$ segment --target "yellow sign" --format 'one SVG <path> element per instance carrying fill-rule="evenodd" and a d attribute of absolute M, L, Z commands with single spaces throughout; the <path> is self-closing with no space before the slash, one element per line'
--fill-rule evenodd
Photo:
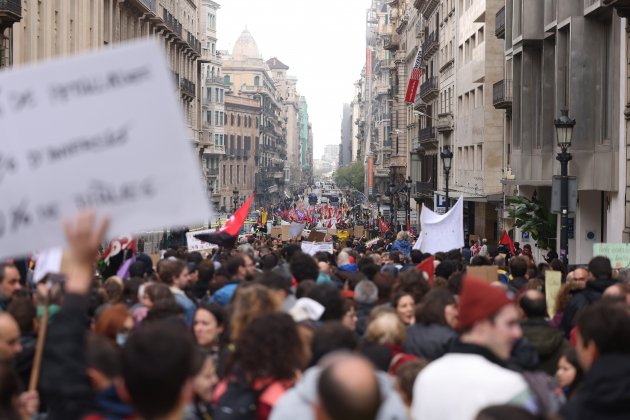
<path fill-rule="evenodd" d="M 556 302 L 556 298 L 558 294 L 561 287 L 561 272 L 557 271 L 545 270 L 545 292 L 548 311 L 548 314 L 552 319 L 555 314 L 556 309 L 555 306 Z"/>

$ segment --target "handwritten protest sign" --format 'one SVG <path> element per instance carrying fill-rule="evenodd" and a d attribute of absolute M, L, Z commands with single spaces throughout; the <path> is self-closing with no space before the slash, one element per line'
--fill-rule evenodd
<path fill-rule="evenodd" d="M 548 309 L 548 313 L 550 317 L 554 316 L 556 312 L 556 298 L 558 294 L 561 287 L 561 272 L 559 271 L 545 270 L 545 292 L 547 305 Z"/>
<path fill-rule="evenodd" d="M 498 281 L 498 266 L 468 266 L 466 269 L 466 273 L 472 276 L 490 283 Z"/>
<path fill-rule="evenodd" d="M 309 255 L 314 255 L 318 252 L 322 251 L 326 252 L 333 253 L 333 242 L 314 242 L 302 241 L 301 246 L 302 252 Z"/>
<path fill-rule="evenodd" d="M 211 211 L 201 183 L 200 171 L 173 87 L 172 77 L 158 42 L 147 40 L 110 49 L 23 68 L 0 74 L 0 132 L 2 136 L 0 155 L 0 238 L 0 257 L 16 256 L 65 244 L 62 220 L 91 207 L 99 214 L 111 215 L 110 235 L 195 223 L 210 218 Z"/>
<path fill-rule="evenodd" d="M 595 243 L 593 246 L 593 256 L 605 256 L 610 259 L 612 267 L 616 269 L 630 268 L 630 244 L 626 243 Z"/>
<path fill-rule="evenodd" d="M 205 230 L 190 231 L 186 233 L 186 238 L 188 251 L 195 251 L 210 250 L 218 247 L 218 245 L 202 241 L 194 237 L 194 235 L 201 234 L 206 234 L 211 233 L 217 231 L 214 229 L 207 229 Z"/>

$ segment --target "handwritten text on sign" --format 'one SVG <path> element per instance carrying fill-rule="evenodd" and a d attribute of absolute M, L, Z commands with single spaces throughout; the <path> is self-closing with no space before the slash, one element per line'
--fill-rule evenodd
<path fill-rule="evenodd" d="M 199 167 L 196 161 L 174 92 L 171 75 L 159 45 L 152 41 L 144 41 L 90 54 L 0 73 L 0 129 L 2 146 L 0 155 L 0 258 L 20 255 L 64 244 L 62 220 L 71 217 L 79 210 L 90 208 L 111 215 L 110 235 L 193 223 L 208 219 L 210 211 L 202 185 Z"/>

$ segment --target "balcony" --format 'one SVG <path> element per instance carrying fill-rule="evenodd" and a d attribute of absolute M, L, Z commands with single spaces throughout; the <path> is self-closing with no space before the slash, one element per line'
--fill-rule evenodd
<path fill-rule="evenodd" d="M 418 138 L 421 145 L 424 143 L 436 141 L 437 139 L 437 131 L 435 127 L 425 127 L 427 128 L 420 129 L 419 136 Z"/>
<path fill-rule="evenodd" d="M 452 132 L 454 128 L 454 122 L 452 113 L 444 113 L 438 115 L 437 127 L 437 131 L 440 133 Z"/>
<path fill-rule="evenodd" d="M 182 77 L 180 86 L 182 95 L 187 96 L 192 99 L 194 99 L 196 95 L 196 87 L 194 83 L 187 79 Z"/>
<path fill-rule="evenodd" d="M 376 96 L 377 97 L 381 96 L 382 95 L 388 95 L 389 93 L 390 87 L 386 84 L 382 82 L 379 82 L 376 86 L 375 90 Z"/>
<path fill-rule="evenodd" d="M 224 79 L 225 78 L 221 77 L 213 76 L 215 77 L 210 77 L 206 79 L 206 82 L 209 86 L 210 84 L 215 85 L 223 85 L 224 83 Z"/>
<path fill-rule="evenodd" d="M 512 81 L 508 79 L 504 79 L 494 83 L 493 88 L 493 106 L 497 109 L 505 109 L 507 110 L 512 108 Z"/>
<path fill-rule="evenodd" d="M 437 98 L 439 94 L 439 81 L 437 76 L 433 76 L 428 78 L 425 82 L 421 84 L 420 89 L 420 95 L 421 99 L 425 102 L 429 102 Z"/>
<path fill-rule="evenodd" d="M 163 9 L 163 19 L 166 25 L 173 33 L 177 34 L 180 38 L 181 40 L 182 36 L 182 24 L 169 12 L 165 9 Z"/>
<path fill-rule="evenodd" d="M 4 26 L 7 22 L 10 25 L 21 20 L 21 14 L 22 10 L 21 5 L 21 0 L 0 0 L 0 26 Z"/>
<path fill-rule="evenodd" d="M 426 0 L 424 8 L 422 12 L 422 15 L 427 19 L 433 14 L 440 2 L 439 0 Z"/>
<path fill-rule="evenodd" d="M 135 0 L 136 4 L 146 11 L 151 12 L 154 14 L 157 14 L 157 0 Z M 134 3 L 134 1 L 131 1 L 131 3 Z"/>
<path fill-rule="evenodd" d="M 204 147 L 204 149 L 203 153 L 209 155 L 224 155 L 225 153 L 225 146 L 223 145 L 217 145 L 213 143 L 210 144 Z"/>
<path fill-rule="evenodd" d="M 427 107 L 427 104 L 420 98 L 420 94 L 417 94 L 415 98 L 414 105 L 414 110 L 422 112 L 425 112 Z"/>
<path fill-rule="evenodd" d="M 207 169 L 206 172 L 207 176 L 211 177 L 215 177 L 219 175 L 219 169 L 217 168 L 209 168 L 211 169 Z"/>
<path fill-rule="evenodd" d="M 421 11 L 425 4 L 426 0 L 415 0 L 413 5 L 417 10 Z"/>
<path fill-rule="evenodd" d="M 200 55 L 201 55 L 201 43 L 195 36 L 188 32 L 187 37 L 187 41 L 191 48 L 195 51 Z"/>
<path fill-rule="evenodd" d="M 505 7 L 503 7 L 496 13 L 495 24 L 495 36 L 499 39 L 504 39 L 505 37 Z"/>
<path fill-rule="evenodd" d="M 430 181 L 418 181 L 420 182 L 416 182 L 416 194 L 420 196 L 428 196 L 433 197 L 434 191 L 436 191 L 437 187 L 437 186 L 434 182 Z"/>
<path fill-rule="evenodd" d="M 430 59 L 431 56 L 439 50 L 439 41 L 437 32 L 431 32 L 425 39 L 422 45 L 423 53 L 425 61 L 426 60 Z"/>
<path fill-rule="evenodd" d="M 630 16 L 630 0 L 601 0 L 602 6 L 613 6 L 616 10 L 619 16 L 626 17 Z"/>
<path fill-rule="evenodd" d="M 399 47 L 399 37 L 396 35 L 391 34 L 389 35 L 385 35 L 383 38 L 383 47 L 385 50 L 392 51 L 397 51 Z"/>

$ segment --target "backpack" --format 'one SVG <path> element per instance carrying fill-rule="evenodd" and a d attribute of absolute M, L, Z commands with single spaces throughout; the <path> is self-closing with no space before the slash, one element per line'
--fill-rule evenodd
<path fill-rule="evenodd" d="M 229 378 L 226 390 L 220 398 L 213 411 L 213 420 L 256 420 L 256 414 L 258 407 L 259 397 L 268 388 L 266 386 L 257 391 L 252 389 L 242 376 L 238 375 Z"/>

